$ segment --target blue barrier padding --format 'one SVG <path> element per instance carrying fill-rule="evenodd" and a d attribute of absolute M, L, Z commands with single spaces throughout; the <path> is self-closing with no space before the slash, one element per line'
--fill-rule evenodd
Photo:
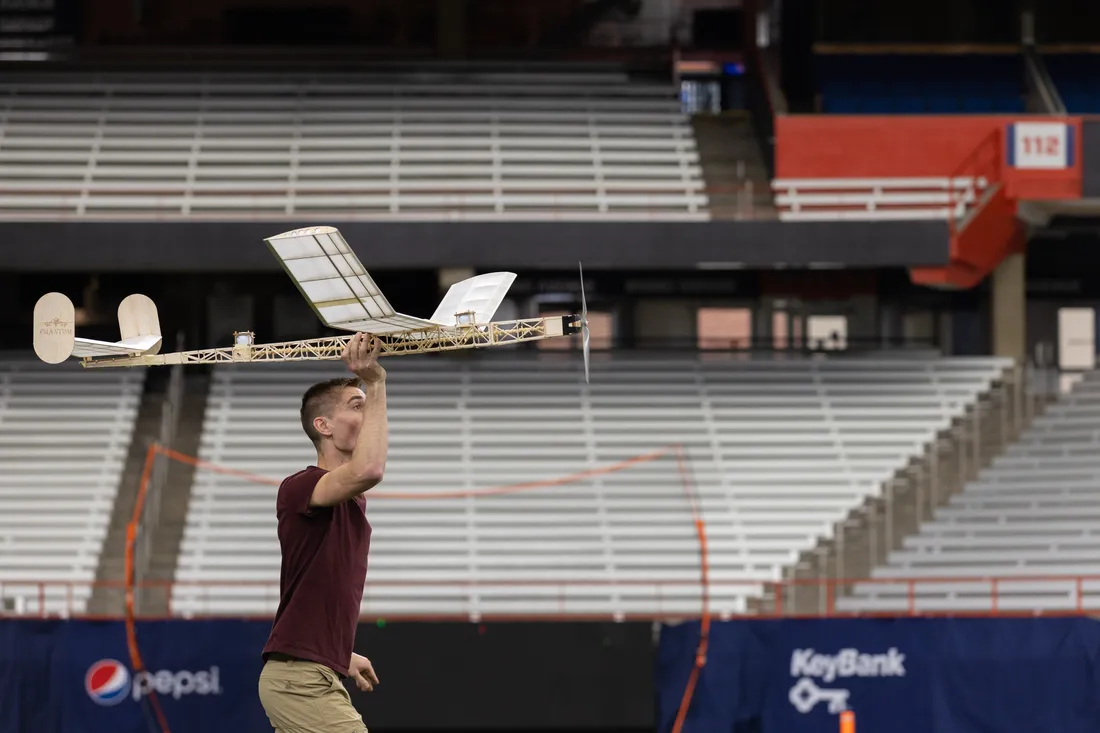
<path fill-rule="evenodd" d="M 260 653 L 270 630 L 270 622 L 222 621 L 163 621 L 138 623 L 137 634 L 147 674 L 134 674 L 127 652 L 125 629 L 123 622 L 5 620 L 0 626 L 0 733 L 151 733 L 148 706 L 142 699 L 154 690 L 173 732 L 201 732 L 270 733 L 272 729 L 259 702 L 257 688 L 262 662 Z"/>
<path fill-rule="evenodd" d="M 837 733 L 841 710 L 854 710 L 859 733 L 977 733 L 1094 732 L 1100 730 L 1100 624 L 1085 618 L 982 619 L 904 618 L 730 621 L 712 624 L 709 653 L 683 729 L 684 733 Z M 699 637 L 699 623 L 662 627 L 656 671 L 659 732 L 671 730 L 694 659 Z"/>
<path fill-rule="evenodd" d="M 1100 625 L 1089 619 L 908 619 L 732 620 L 712 625 L 709 653 L 686 720 L 685 733 L 836 733 L 840 709 L 854 709 L 859 733 L 973 733 L 977 731 L 1082 733 L 1100 731 Z M 7 620 L 0 624 L 0 733 L 147 733 L 151 730 L 141 700 L 154 688 L 174 731 L 268 733 L 271 729 L 257 696 L 260 655 L 270 623 L 238 621 L 163 621 L 138 623 L 139 641 L 150 675 L 135 675 L 128 660 L 124 625 L 119 622 Z M 699 634 L 697 622 L 662 628 L 655 670 L 659 731 L 670 731 L 694 661 Z"/>

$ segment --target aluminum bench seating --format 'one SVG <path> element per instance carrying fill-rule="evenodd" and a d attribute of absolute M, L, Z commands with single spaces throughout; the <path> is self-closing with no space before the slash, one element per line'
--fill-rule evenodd
<path fill-rule="evenodd" d="M 391 617 L 439 614 L 554 613 L 554 608 L 595 614 L 671 612 L 654 593 L 631 596 L 622 592 L 624 581 L 693 582 L 699 578 L 699 552 L 680 468 L 673 454 L 562 486 L 488 497 L 410 499 L 410 495 L 469 491 L 562 477 L 682 443 L 689 457 L 691 480 L 707 530 L 716 613 L 736 613 L 787 565 L 918 452 L 1000 376 L 1008 361 L 992 358 L 758 358 L 715 361 L 712 357 L 640 354 L 594 358 L 592 383 L 585 387 L 574 355 L 486 355 L 469 361 L 407 357 L 390 371 L 391 452 L 385 482 L 366 496 L 374 534 L 364 614 L 383 611 Z M 234 596 L 234 580 L 278 581 L 278 553 L 274 530 L 274 486 L 199 470 L 195 478 L 173 595 L 173 609 L 181 615 L 271 609 L 270 589 Z M 217 367 L 210 395 L 200 457 L 276 481 L 314 460 L 297 423 L 297 404 L 305 384 L 341 371 L 332 365 L 295 365 L 284 368 Z M 535 578 L 560 583 L 551 603 L 522 584 Z M 677 614 L 698 609 L 698 589 L 678 600 Z M 438 590 L 439 579 L 468 581 L 470 588 Z"/>

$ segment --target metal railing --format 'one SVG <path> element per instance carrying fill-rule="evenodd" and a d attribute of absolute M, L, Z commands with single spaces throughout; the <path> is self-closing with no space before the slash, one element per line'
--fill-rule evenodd
<path fill-rule="evenodd" d="M 939 433 L 928 445 L 923 455 L 916 456 L 883 485 L 881 494 L 868 499 L 835 525 L 834 536 L 803 555 L 801 561 L 788 571 L 787 581 L 803 588 L 781 600 L 778 582 L 760 602 L 759 608 L 776 610 L 784 603 L 797 612 L 822 612 L 836 602 L 836 594 L 848 595 L 854 582 L 839 579 L 864 576 L 886 561 L 890 552 L 899 548 L 904 537 L 918 531 L 921 523 L 933 517 L 934 510 L 971 482 L 996 454 L 1019 436 L 1037 414 L 1061 393 L 1060 370 L 1040 363 L 1024 363 L 1007 368 L 1000 382 L 979 398 L 953 426 Z"/>
<path fill-rule="evenodd" d="M 950 178 L 967 178 L 984 181 L 987 185 L 983 187 L 977 200 L 967 200 L 965 191 L 952 190 L 952 205 L 959 208 L 954 216 L 947 219 L 950 235 L 953 237 L 966 226 L 980 208 L 984 206 L 997 191 L 1001 181 L 1002 129 L 998 126 L 989 132 L 959 163 Z"/>
<path fill-rule="evenodd" d="M 142 598 L 141 589 L 144 585 L 153 554 L 153 546 L 161 518 L 161 499 L 168 477 L 170 461 L 162 459 L 154 461 L 150 475 L 148 486 L 138 525 L 134 555 L 135 605 L 140 609 Z M 158 442 L 163 446 L 172 447 L 175 443 L 184 393 L 184 369 L 182 365 L 176 365 L 170 368 L 167 388 L 162 401 Z M 181 350 L 185 344 L 182 332 L 177 334 L 175 350 Z"/>
<path fill-rule="evenodd" d="M 882 220 L 937 220 L 954 221 L 960 219 L 970 211 L 988 187 L 990 181 L 981 175 L 959 174 L 946 177 L 821 178 L 801 179 L 775 179 L 771 183 L 779 218 L 785 220 L 826 221 L 853 220 L 863 221 Z"/>
<path fill-rule="evenodd" d="M 530 620 L 654 620 L 697 617 L 705 613 L 721 618 L 846 617 L 953 615 L 1002 616 L 1009 615 L 1048 616 L 1100 613 L 1100 575 L 1063 574 L 1007 575 L 988 575 L 906 578 L 806 578 L 783 580 L 771 585 L 776 600 L 773 606 L 736 612 L 728 610 L 730 598 L 748 598 L 758 594 L 762 581 L 749 579 L 712 579 L 704 586 L 698 579 L 598 580 L 546 579 L 495 581 L 464 579 L 442 582 L 369 580 L 361 613 L 362 620 L 451 620 L 484 621 L 493 619 Z M 272 618 L 279 600 L 279 582 L 242 579 L 221 581 L 144 581 L 140 589 L 162 593 L 171 600 L 175 589 L 186 589 L 195 601 L 183 609 L 169 605 L 165 613 L 137 613 L 136 619 Z M 123 619 L 123 608 L 95 615 L 83 610 L 81 601 L 97 586 L 122 587 L 122 581 L 11 581 L 0 578 L 1 618 L 74 618 Z M 893 607 L 888 610 L 860 610 L 844 607 L 845 588 L 859 585 L 892 591 Z M 418 590 L 453 591 L 453 609 L 432 611 L 427 603 L 420 610 L 408 597 Z M 203 610 L 202 603 L 216 597 L 227 598 L 226 590 L 263 608 L 252 612 Z M 505 610 L 491 611 L 493 595 L 506 597 Z M 811 605 L 801 602 L 801 596 L 810 594 L 825 601 Z M 967 601 L 955 599 L 951 587 L 968 592 Z M 371 609 L 372 604 L 392 604 L 384 611 Z M 406 610 L 392 610 L 397 601 L 406 606 Z M 591 601 L 596 594 L 602 594 L 598 603 Z"/>

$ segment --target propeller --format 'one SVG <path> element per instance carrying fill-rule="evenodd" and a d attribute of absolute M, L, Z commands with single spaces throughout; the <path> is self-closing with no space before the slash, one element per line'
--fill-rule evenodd
<path fill-rule="evenodd" d="M 578 263 L 580 278 L 581 312 L 582 348 L 586 383 L 589 383 L 590 334 L 587 318 L 587 308 L 584 290 L 583 277 L 583 266 L 579 261 Z"/>

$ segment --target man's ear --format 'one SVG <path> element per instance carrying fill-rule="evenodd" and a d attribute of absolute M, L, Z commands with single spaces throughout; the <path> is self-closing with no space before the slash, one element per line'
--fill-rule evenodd
<path fill-rule="evenodd" d="M 332 433 L 326 417 L 322 416 L 316 416 L 313 421 L 313 427 L 322 437 L 331 437 Z"/>

